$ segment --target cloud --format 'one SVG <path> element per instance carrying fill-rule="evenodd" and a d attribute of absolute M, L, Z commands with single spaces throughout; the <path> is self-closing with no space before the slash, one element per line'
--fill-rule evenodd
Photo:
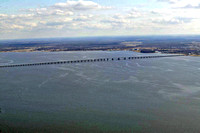
<path fill-rule="evenodd" d="M 0 19 L 1 21 L 0 26 L 2 30 L 0 32 L 5 31 L 3 32 L 7 31 L 9 32 L 14 29 L 25 30 L 40 29 L 51 28 L 59 29 L 64 28 L 68 28 L 74 29 L 83 27 L 87 27 L 86 24 L 87 24 L 89 28 L 90 24 L 93 27 L 106 27 L 104 26 L 99 26 L 101 25 L 96 23 L 98 23 L 97 17 L 93 17 L 97 15 L 95 14 L 88 14 L 88 12 L 82 13 L 79 12 L 82 11 L 94 10 L 99 11 L 105 11 L 102 9 L 111 9 L 110 7 L 104 6 L 101 5 L 91 1 L 80 0 L 78 1 L 68 1 L 64 3 L 57 3 L 51 6 L 50 6 L 43 8 L 36 8 L 24 9 L 20 11 L 24 14 L 10 14 L 12 15 L 4 14 L 0 14 Z M 87 21 L 89 22 L 85 23 L 83 23 Z"/>
<path fill-rule="evenodd" d="M 109 27 L 113 29 L 117 29 L 129 27 L 132 25 L 133 25 L 132 19 L 136 19 L 136 17 L 130 16 L 130 12 L 126 13 L 128 14 L 116 14 L 107 18 L 104 18 L 99 22 L 103 24 L 109 25 Z"/>
<path fill-rule="evenodd" d="M 158 2 L 167 2 L 173 4 L 178 2 L 182 0 L 158 0 Z"/>
<path fill-rule="evenodd" d="M 200 4 L 200 1 L 198 0 L 156 0 L 159 2 L 166 2 L 171 4 L 173 8 L 199 8 Z"/>
<path fill-rule="evenodd" d="M 152 20 L 153 24 L 154 23 L 165 25 L 176 25 L 180 24 L 189 23 L 191 22 L 193 18 L 183 18 L 177 17 L 179 18 L 165 18 Z"/>
<path fill-rule="evenodd" d="M 26 12 L 32 13 L 38 16 L 47 16 L 52 15 L 57 16 L 55 15 L 65 16 L 63 15 L 68 16 L 75 14 L 73 12 L 68 10 L 64 10 L 52 8 L 48 7 L 50 8 L 44 8 L 30 9 L 23 10 Z"/>
<path fill-rule="evenodd" d="M 200 9 L 200 4 L 198 5 L 193 5 L 189 4 L 181 8 L 191 9 L 193 8 L 196 9 Z"/>
<path fill-rule="evenodd" d="M 63 9 L 74 10 L 78 10 L 82 11 L 91 10 L 100 10 L 104 9 L 103 10 L 107 9 L 111 9 L 111 7 L 103 6 L 100 5 L 92 1 L 78 0 L 80 1 L 68 1 L 64 3 L 57 3 L 52 7 L 57 8 Z"/>
<path fill-rule="evenodd" d="M 0 14 L 0 18 L 3 18 L 9 16 L 6 14 Z"/>
<path fill-rule="evenodd" d="M 184 2 L 186 0 L 158 0 L 160 1 L 169 3 L 170 7 L 164 8 L 154 8 L 152 9 L 143 7 L 141 8 L 122 8 L 114 7 L 112 8 L 107 6 L 101 5 L 92 1 L 80 0 L 73 0 L 60 3 L 56 3 L 52 5 L 41 8 L 35 8 L 25 9 L 21 10 L 15 14 L 0 14 L 0 39 L 3 36 L 8 36 L 12 34 L 13 36 L 18 35 L 29 37 L 39 37 L 66 36 L 93 35 L 111 35 L 122 34 L 126 35 L 137 34 L 151 34 L 155 32 L 155 34 L 162 33 L 171 32 L 181 32 L 180 29 L 186 27 L 195 29 L 194 25 L 198 25 L 200 18 L 198 14 L 200 14 L 200 10 L 198 8 L 199 4 L 189 3 L 192 5 L 187 6 L 188 2 L 180 6 L 179 4 Z M 157 29 L 160 32 L 156 32 Z M 183 8 L 176 8 L 181 7 Z M 192 8 L 194 9 L 187 9 Z"/>
<path fill-rule="evenodd" d="M 135 8 L 131 10 L 127 16 L 129 18 L 136 18 L 144 16 L 144 12 L 138 10 L 138 9 Z"/>
<path fill-rule="evenodd" d="M 71 1 L 67 1 L 64 3 L 57 3 L 51 6 L 44 8 L 34 8 L 22 10 L 23 12 L 28 13 L 34 14 L 38 16 L 48 16 L 52 15 L 57 16 L 70 16 L 74 15 L 74 13 L 82 11 L 96 10 L 96 11 L 100 10 L 111 9 L 111 7 L 105 6 L 103 6 L 91 1 L 79 0 L 80 1 L 69 0 Z"/>
<path fill-rule="evenodd" d="M 92 21 L 90 20 L 94 19 L 94 15 L 90 14 L 86 15 L 82 14 L 80 14 L 77 16 L 72 20 L 77 21 Z"/>

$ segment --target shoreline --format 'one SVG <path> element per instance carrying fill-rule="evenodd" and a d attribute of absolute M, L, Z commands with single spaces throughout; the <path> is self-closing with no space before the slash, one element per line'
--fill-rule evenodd
<path fill-rule="evenodd" d="M 40 52 L 80 52 L 78 51 L 83 52 L 86 51 L 84 52 L 95 51 L 130 51 L 144 54 L 148 54 L 146 53 L 141 53 L 143 52 L 132 50 L 121 50 L 117 49 L 119 50 L 115 50 L 111 49 L 113 50 L 58 50 L 54 51 L 50 50 L 46 51 L 22 51 L 24 50 L 16 51 L 0 51 L 0 53 L 25 53 Z M 181 53 L 166 53 L 160 52 L 158 53 L 164 54 L 178 54 L 186 56 L 193 56 L 197 57 L 200 56 L 200 55 L 188 55 Z M 157 53 L 157 52 L 153 53 L 147 53 L 149 54 L 153 54 Z"/>

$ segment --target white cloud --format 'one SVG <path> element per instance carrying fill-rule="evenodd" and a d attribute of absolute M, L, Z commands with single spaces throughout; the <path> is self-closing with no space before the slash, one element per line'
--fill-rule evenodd
<path fill-rule="evenodd" d="M 56 3 L 55 5 L 44 8 L 34 8 L 21 10 L 24 14 L 11 15 L 5 14 L 0 14 L 0 19 L 1 21 L 0 26 L 1 30 L 0 32 L 10 31 L 15 29 L 24 30 L 32 30 L 33 28 L 38 29 L 45 29 L 45 25 L 47 29 L 48 28 L 53 28 L 58 29 L 67 28 L 76 29 L 76 26 L 79 30 L 82 24 L 82 27 L 88 27 L 85 25 L 87 24 L 89 28 L 90 24 L 93 27 L 104 27 L 97 24 L 93 24 L 98 22 L 99 21 L 95 19 L 95 14 L 81 13 L 80 14 L 80 10 L 82 11 L 93 10 L 110 9 L 110 7 L 102 6 L 96 3 L 91 1 L 86 1 L 81 0 L 77 1 L 68 1 L 65 3 Z M 90 21 L 92 20 L 94 21 L 96 20 L 96 22 L 88 22 L 83 26 L 83 22 Z"/>
<path fill-rule="evenodd" d="M 127 16 L 127 17 L 131 18 L 135 18 L 142 17 L 144 14 L 144 12 L 138 10 L 138 9 L 135 8 L 131 10 Z"/>
<path fill-rule="evenodd" d="M 143 7 L 141 8 L 126 9 L 122 11 L 121 9 L 107 7 L 91 1 L 85 1 L 81 0 L 77 1 L 68 1 L 64 3 L 57 3 L 51 6 L 43 8 L 34 8 L 22 10 L 17 14 L 0 14 L 0 31 L 1 37 L 9 34 L 16 35 L 18 34 L 31 37 L 35 36 L 42 37 L 48 37 L 56 35 L 70 36 L 77 35 L 75 36 L 84 35 L 101 35 L 108 34 L 112 35 L 121 34 L 127 35 L 136 34 L 159 34 L 163 33 L 164 34 L 168 32 L 175 33 L 182 32 L 180 33 L 186 32 L 199 31 L 195 29 L 200 21 L 200 9 L 195 8 L 189 9 L 183 7 L 179 8 L 178 4 L 186 0 L 158 0 L 163 1 L 170 3 L 171 7 L 161 8 L 154 8 L 152 9 Z M 104 10 L 106 9 L 112 9 L 110 10 Z M 187 2 L 185 5 L 189 4 Z M 193 30 L 188 30 L 191 28 Z M 193 2 L 193 6 L 195 5 Z"/>
<path fill-rule="evenodd" d="M 112 7 L 102 6 L 96 3 L 91 1 L 80 0 L 78 1 L 68 1 L 64 3 L 57 3 L 52 7 L 57 8 L 63 9 L 74 10 L 92 10 L 96 9 L 97 10 L 105 9 L 109 9 Z"/>
<path fill-rule="evenodd" d="M 192 9 L 190 8 L 199 9 L 200 9 L 200 4 L 196 5 L 193 5 L 189 4 L 183 7 L 184 8 Z"/>
<path fill-rule="evenodd" d="M 87 15 L 86 13 L 86 15 L 82 14 L 77 15 L 73 20 L 76 21 L 91 21 L 94 17 L 94 15 L 90 14 Z"/>
<path fill-rule="evenodd" d="M 36 9 L 28 9 L 23 11 L 27 12 L 32 13 L 39 16 L 39 15 L 42 16 L 57 15 L 63 16 L 61 15 L 69 16 L 75 14 L 73 12 L 68 10 L 64 10 L 52 8 L 38 8 Z"/>
<path fill-rule="evenodd" d="M 171 4 L 173 8 L 179 8 L 190 7 L 190 8 L 194 7 L 196 7 L 194 8 L 199 7 L 200 3 L 200 1 L 198 0 L 159 0 L 157 1 L 163 2 L 167 2 Z"/>
<path fill-rule="evenodd" d="M 192 20 L 192 18 L 163 18 L 159 19 L 156 19 L 151 22 L 164 25 L 175 25 L 179 24 L 190 23 Z"/>
<path fill-rule="evenodd" d="M 6 14 L 0 14 L 0 18 L 3 18 L 9 16 Z"/>

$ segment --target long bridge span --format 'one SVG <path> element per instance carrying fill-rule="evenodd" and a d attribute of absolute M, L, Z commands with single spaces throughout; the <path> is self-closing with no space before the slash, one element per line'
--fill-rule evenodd
<path fill-rule="evenodd" d="M 102 62 L 113 61 L 128 60 L 143 59 L 158 58 L 169 57 L 184 56 L 182 55 L 165 55 L 163 56 L 142 56 L 126 57 L 122 57 L 106 58 L 90 59 L 75 60 L 67 61 L 63 61 L 47 62 L 32 63 L 24 64 L 13 64 L 5 65 L 1 65 L 0 68 L 16 67 L 22 67 L 35 66 L 48 65 L 63 64 L 81 63 L 97 62 Z"/>

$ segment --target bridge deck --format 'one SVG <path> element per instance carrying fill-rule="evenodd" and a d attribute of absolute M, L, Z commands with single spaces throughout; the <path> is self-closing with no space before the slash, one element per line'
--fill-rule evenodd
<path fill-rule="evenodd" d="M 18 67 L 33 66 L 47 65 L 60 64 L 65 64 L 80 63 L 93 62 L 112 61 L 127 60 L 140 59 L 155 58 L 169 57 L 182 56 L 184 55 L 166 55 L 164 56 L 143 56 L 127 57 L 120 57 L 110 58 L 106 58 L 90 59 L 76 60 L 68 61 L 64 61 L 48 62 L 33 63 L 25 64 L 18 64 L 4 65 L 0 66 L 0 68 L 14 67 Z"/>

